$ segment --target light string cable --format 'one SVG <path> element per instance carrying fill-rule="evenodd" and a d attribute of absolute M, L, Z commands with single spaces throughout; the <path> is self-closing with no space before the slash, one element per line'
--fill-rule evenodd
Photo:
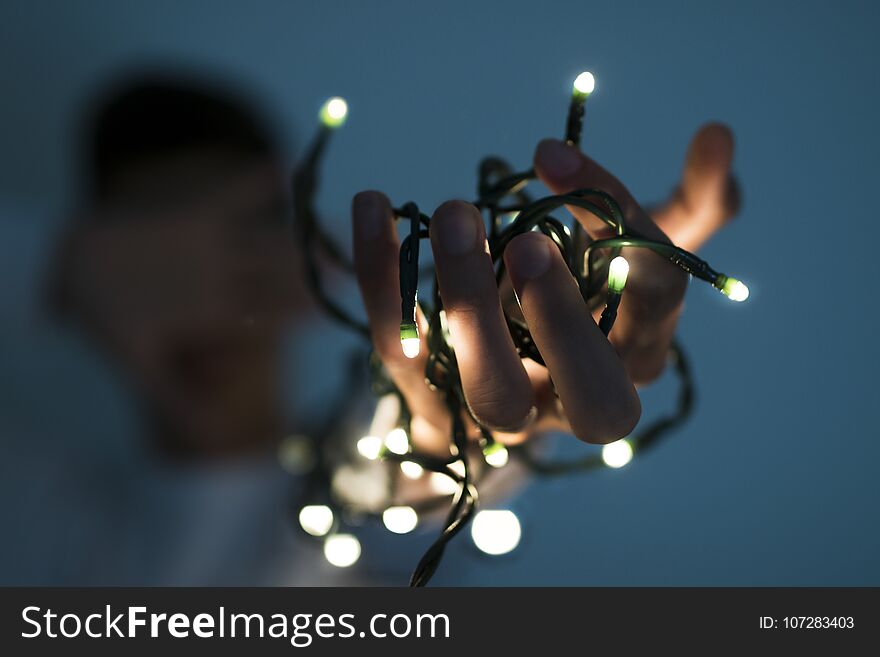
<path fill-rule="evenodd" d="M 693 409 L 695 391 L 687 358 L 677 341 L 670 348 L 669 358 L 680 385 L 676 409 L 628 437 L 604 447 L 601 457 L 596 453 L 570 461 L 540 460 L 527 446 L 505 447 L 474 417 L 464 399 L 455 353 L 449 339 L 437 279 L 432 270 L 419 270 L 419 241 L 429 238 L 430 220 L 412 201 L 394 210 L 396 220 L 409 221 L 409 230 L 400 247 L 401 347 L 406 357 L 416 358 L 421 344 L 416 314 L 419 307 L 428 322 L 426 383 L 442 397 L 452 420 L 449 455 L 446 459 L 420 452 L 411 444 L 410 409 L 374 354 L 369 357 L 374 394 L 394 397 L 399 405 L 397 428 L 385 440 L 369 435 L 358 442 L 358 452 L 370 460 L 382 459 L 402 469 L 407 465 L 451 479 L 457 488 L 439 534 L 417 565 L 409 582 L 413 587 L 426 585 L 438 568 L 448 542 L 463 529 L 476 512 L 478 483 L 485 473 L 506 463 L 509 455 L 536 474 L 544 476 L 563 475 L 609 466 L 618 467 L 631 460 L 634 451 L 644 451 L 685 421 Z M 488 156 L 479 165 L 477 208 L 487 217 L 489 249 L 500 285 L 504 275 L 503 252 L 512 239 L 528 231 L 538 231 L 548 236 L 558 248 L 590 311 L 600 312 L 599 327 L 607 337 L 612 330 L 624 292 L 629 266 L 620 252 L 624 248 L 645 248 L 669 260 L 693 277 L 709 283 L 733 301 L 745 301 L 749 290 L 743 283 L 712 268 L 706 261 L 672 244 L 648 239 L 628 228 L 621 207 L 613 196 L 602 189 L 581 189 L 533 200 L 524 189 L 536 176 L 534 170 L 516 172 L 502 159 Z M 307 281 L 319 302 L 331 317 L 369 339 L 369 328 L 328 297 L 322 283 L 319 257 L 350 271 L 351 265 L 343 251 L 323 229 L 313 208 L 320 162 L 331 134 L 346 120 L 347 106 L 341 98 L 330 98 L 321 109 L 321 126 L 293 180 L 295 219 L 304 254 Z M 570 145 L 579 145 L 583 128 L 585 104 L 594 89 L 594 77 L 588 71 L 578 76 L 573 86 L 564 136 Z M 612 237 L 592 241 L 576 220 L 572 229 L 551 214 L 566 206 L 579 207 L 596 216 L 611 229 Z M 505 318 L 519 356 L 545 363 L 523 318 L 504 309 Z M 478 430 L 482 463 L 473 463 L 467 452 L 474 444 L 467 436 L 464 413 Z M 430 512 L 448 501 L 444 494 L 414 503 L 412 512 Z M 325 482 L 332 478 L 332 461 L 320 458 L 312 478 Z M 419 286 L 426 273 L 431 277 L 431 304 L 419 302 Z M 331 498 L 327 503 L 335 506 L 334 518 L 344 513 L 343 504 Z"/>

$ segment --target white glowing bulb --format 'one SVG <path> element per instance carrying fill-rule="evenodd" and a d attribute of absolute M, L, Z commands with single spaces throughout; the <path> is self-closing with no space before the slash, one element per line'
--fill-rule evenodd
<path fill-rule="evenodd" d="M 465 474 L 465 465 L 462 460 L 458 460 L 448 465 L 449 469 L 450 469 L 458 475 L 463 477 Z"/>
<path fill-rule="evenodd" d="M 383 445 L 382 439 L 376 436 L 368 435 L 358 440 L 357 445 L 358 452 L 364 457 L 370 460 L 376 460 L 380 455 Z"/>
<path fill-rule="evenodd" d="M 633 449 L 630 443 L 625 439 L 620 440 L 604 445 L 602 449 L 602 458 L 606 465 L 613 468 L 620 468 L 631 462 L 633 455 Z"/>
<path fill-rule="evenodd" d="M 418 516 L 414 509 L 408 506 L 394 506 L 386 509 L 383 513 L 383 522 L 386 528 L 393 533 L 404 534 L 411 532 L 417 526 L 418 520 Z"/>
<path fill-rule="evenodd" d="M 324 505 L 309 505 L 302 508 L 299 514 L 299 521 L 304 531 L 314 536 L 323 536 L 327 534 L 332 527 L 334 518 L 332 510 L 328 507 Z"/>
<path fill-rule="evenodd" d="M 617 256 L 611 260 L 609 265 L 608 286 L 610 291 L 619 294 L 623 291 L 626 283 L 629 271 L 629 265 L 627 260 L 622 256 Z"/>
<path fill-rule="evenodd" d="M 733 301 L 740 302 L 745 301 L 749 296 L 749 288 L 742 282 L 733 278 L 728 278 L 723 287 L 722 291 L 727 297 Z"/>
<path fill-rule="evenodd" d="M 585 71 L 578 75 L 574 82 L 574 90 L 580 94 L 587 95 L 593 92 L 595 87 L 595 80 L 593 74 L 587 71 Z"/>
<path fill-rule="evenodd" d="M 444 474 L 438 472 L 434 472 L 430 474 L 429 484 L 432 490 L 439 495 L 451 495 L 456 493 L 459 489 L 459 485 L 456 481 Z"/>
<path fill-rule="evenodd" d="M 509 457 L 509 453 L 505 446 L 499 443 L 495 443 L 483 453 L 486 463 L 493 467 L 498 468 L 502 467 L 507 464 Z"/>
<path fill-rule="evenodd" d="M 344 123 L 347 116 L 348 108 L 347 102 L 342 97 L 332 97 L 325 102 L 320 111 L 320 118 L 324 125 L 331 128 L 335 128 L 340 126 Z"/>
<path fill-rule="evenodd" d="M 485 510 L 478 512 L 473 521 L 471 531 L 473 541 L 478 548 L 485 553 L 492 555 L 499 555 L 507 553 L 516 548 L 520 541 L 521 535 L 521 525 L 516 515 L 508 510 Z"/>
<path fill-rule="evenodd" d="M 328 562 L 335 566 L 342 568 L 348 567 L 352 565 L 359 559 L 361 552 L 361 548 L 360 543 L 356 537 L 348 534 L 336 534 L 327 538 L 324 543 L 324 555 Z"/>
<path fill-rule="evenodd" d="M 406 432 L 401 428 L 395 428 L 388 433 L 384 442 L 386 448 L 393 453 L 400 455 L 406 454 L 409 450 L 409 442 Z"/>
<path fill-rule="evenodd" d="M 412 359 L 417 357 L 420 352 L 420 338 L 401 338 L 401 344 L 404 355 L 408 358 Z"/>
<path fill-rule="evenodd" d="M 418 479 L 423 475 L 424 471 L 423 467 L 418 463 L 411 461 L 404 461 L 400 463 L 400 468 L 404 476 L 410 479 Z"/>

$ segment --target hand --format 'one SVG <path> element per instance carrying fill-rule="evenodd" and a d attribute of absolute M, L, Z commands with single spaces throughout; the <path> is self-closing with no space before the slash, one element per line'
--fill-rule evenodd
<path fill-rule="evenodd" d="M 474 206 L 457 200 L 442 204 L 432 216 L 430 236 L 439 285 L 467 402 L 476 417 L 506 443 L 520 442 L 538 430 L 553 428 L 570 431 L 586 442 L 607 443 L 628 435 L 639 421 L 640 405 L 635 385 L 649 382 L 661 374 L 680 312 L 687 282 L 686 274 L 663 258 L 644 249 L 623 249 L 631 270 L 610 343 L 589 313 L 556 247 L 542 234 L 530 232 L 515 238 L 504 252 L 505 265 L 525 319 L 547 367 L 518 356 L 502 316 L 503 301 L 495 280 L 482 219 Z M 672 242 L 694 251 L 731 217 L 736 208 L 735 189 L 729 176 L 734 144 L 728 128 L 708 124 L 697 133 L 689 151 L 681 183 L 672 199 L 651 217 L 612 174 L 573 147 L 548 138 L 537 146 L 534 165 L 539 179 L 555 194 L 579 188 L 600 188 L 613 195 L 622 208 L 628 227 L 648 238 Z M 447 448 L 449 420 L 441 398 L 424 384 L 427 322 L 419 315 L 422 349 L 415 360 L 403 356 L 399 341 L 400 306 L 398 275 L 398 243 L 389 200 L 379 192 L 361 192 L 353 201 L 355 264 L 376 350 L 413 412 L 413 440 L 423 448 L 439 452 Z M 584 209 L 568 208 L 593 238 L 605 236 L 606 225 Z"/>

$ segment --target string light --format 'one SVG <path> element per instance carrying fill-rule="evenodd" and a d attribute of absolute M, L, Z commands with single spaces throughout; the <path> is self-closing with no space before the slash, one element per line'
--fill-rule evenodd
<path fill-rule="evenodd" d="M 602 459 L 607 466 L 613 468 L 620 468 L 631 462 L 633 455 L 633 449 L 631 444 L 625 438 L 620 440 L 604 445 L 602 449 Z"/>
<path fill-rule="evenodd" d="M 417 357 L 420 352 L 420 341 L 417 324 L 412 323 L 403 323 L 400 328 L 400 339 L 404 355 L 408 358 L 412 359 Z"/>
<path fill-rule="evenodd" d="M 324 126 L 328 128 L 334 129 L 342 126 L 347 118 L 348 110 L 347 102 L 342 97 L 331 97 L 323 105 L 319 114 L 320 119 Z"/>
<path fill-rule="evenodd" d="M 592 73 L 588 71 L 586 71 L 579 74 L 575 79 L 573 85 L 573 93 L 581 95 L 587 96 L 593 92 L 595 88 L 595 79 Z"/>
<path fill-rule="evenodd" d="M 622 256 L 617 256 L 611 260 L 609 265 L 608 284 L 609 291 L 619 294 L 623 292 L 629 272 L 629 265 L 626 259 Z"/>
<path fill-rule="evenodd" d="M 387 505 L 389 500 L 398 498 L 397 477 L 376 481 L 375 473 L 380 464 L 350 464 L 334 447 L 342 430 L 342 417 L 311 441 L 320 451 L 310 474 L 313 492 L 331 481 L 331 490 L 340 507 L 321 511 L 325 535 L 341 517 L 345 505 L 355 506 L 358 514 L 379 517 L 392 532 L 416 524 L 422 508 L 434 509 L 438 501 L 451 504 L 438 536 L 416 565 L 409 583 L 413 586 L 425 586 L 439 566 L 445 547 L 472 519 L 471 534 L 477 547 L 488 554 L 503 554 L 516 548 L 521 538 L 521 526 L 514 513 L 503 509 L 477 512 L 478 485 L 489 468 L 503 468 L 511 459 L 542 476 L 565 475 L 608 467 L 621 467 L 685 421 L 693 408 L 694 391 L 689 365 L 680 346 L 674 341 L 668 354 L 680 386 L 674 411 L 658 418 L 628 438 L 571 461 L 553 461 L 537 455 L 528 443 L 504 448 L 466 406 L 436 277 L 419 268 L 419 243 L 428 237 L 431 220 L 412 202 L 393 209 L 397 219 L 410 225 L 400 248 L 401 349 L 407 358 L 417 358 L 425 348 L 425 381 L 444 400 L 451 423 L 448 457 L 421 453 L 409 443 L 413 413 L 375 355 L 370 356 L 371 386 L 380 399 L 368 434 L 357 442 L 357 451 L 368 460 L 381 459 L 399 467 L 405 478 L 418 479 L 428 472 L 427 486 L 436 496 L 405 507 Z M 733 301 L 745 301 L 749 289 L 740 281 L 719 272 L 694 254 L 669 243 L 650 240 L 629 229 L 617 199 L 602 189 L 581 189 L 533 201 L 525 186 L 536 177 L 533 169 L 517 172 L 500 158 L 489 157 L 480 162 L 476 206 L 487 218 L 488 251 L 501 281 L 503 252 L 513 238 L 531 230 L 543 233 L 557 245 L 591 312 L 601 311 L 599 326 L 607 337 L 612 330 L 630 269 L 621 248 L 647 249 L 669 260 L 694 278 L 711 284 Z M 327 294 L 321 271 L 324 261 L 350 272 L 353 267 L 342 249 L 322 227 L 314 208 L 320 161 L 334 128 L 343 125 L 349 110 L 343 98 L 330 98 L 321 109 L 322 126 L 293 179 L 294 214 L 303 248 L 306 278 L 317 301 L 330 316 L 370 341 L 370 328 Z M 585 71 L 573 81 L 564 139 L 571 145 L 580 145 L 586 100 L 595 90 L 595 76 Z M 571 229 L 551 214 L 572 205 L 588 211 L 607 225 L 613 237 L 591 241 L 577 221 Z M 323 546 L 327 560 L 341 568 L 352 564 L 360 557 L 360 543 L 350 534 L 329 534 Z M 540 364 L 544 362 L 524 320 L 503 310 L 515 345 L 521 356 Z M 474 428 L 479 433 L 484 459 L 467 458 Z M 419 285 L 432 277 L 430 302 L 419 304 Z M 421 336 L 416 318 L 420 306 L 428 329 Z M 342 479 L 351 480 L 354 494 L 340 495 Z M 350 402 L 352 391 L 340 397 L 342 406 Z M 377 484 L 367 491 L 367 481 Z"/>
<path fill-rule="evenodd" d="M 395 506 L 385 509 L 382 516 L 384 525 L 389 531 L 399 534 L 405 534 L 411 532 L 418 525 L 418 516 L 416 512 L 412 507 L 406 506 Z"/>
<path fill-rule="evenodd" d="M 575 78 L 572 89 L 572 94 L 566 124 L 566 141 L 570 144 L 577 146 L 580 142 L 583 126 L 586 100 L 595 89 L 595 79 L 592 73 L 586 71 L 581 73 Z"/>
<path fill-rule="evenodd" d="M 457 482 L 446 475 L 439 472 L 432 472 L 429 479 L 429 484 L 432 490 L 439 495 L 444 496 L 454 495 L 459 490 L 459 486 Z"/>
<path fill-rule="evenodd" d="M 456 460 L 448 465 L 449 470 L 461 477 L 465 477 L 467 466 L 463 460 Z"/>
<path fill-rule="evenodd" d="M 401 428 L 395 428 L 388 433 L 384 442 L 386 448 L 391 452 L 398 455 L 405 455 L 409 450 L 409 441 L 405 430 Z"/>
<path fill-rule="evenodd" d="M 324 555 L 328 562 L 336 567 L 343 568 L 349 567 L 357 562 L 361 554 L 361 546 L 359 541 L 355 536 L 348 534 L 336 534 L 328 537 L 324 543 Z"/>
<path fill-rule="evenodd" d="M 725 279 L 721 287 L 721 292 L 727 296 L 731 300 L 737 302 L 745 301 L 749 295 L 749 290 L 747 286 L 736 278 L 727 276 Z"/>
<path fill-rule="evenodd" d="M 383 443 L 382 439 L 376 436 L 368 435 L 359 439 L 356 445 L 357 451 L 365 458 L 369 460 L 375 460 L 379 458 L 383 447 Z"/>
<path fill-rule="evenodd" d="M 424 473 L 424 468 L 420 465 L 412 461 L 404 461 L 400 463 L 400 468 L 404 476 L 413 480 L 421 478 Z"/>
<path fill-rule="evenodd" d="M 490 555 L 502 555 L 510 552 L 518 546 L 521 538 L 521 527 L 518 517 L 510 510 L 484 510 L 477 513 L 473 520 L 471 530 L 472 538 L 476 546 L 483 552 Z"/>
<path fill-rule="evenodd" d="M 509 457 L 509 453 L 505 446 L 498 442 L 494 442 L 483 450 L 484 456 L 486 463 L 495 468 L 500 468 L 507 464 Z"/>
<path fill-rule="evenodd" d="M 307 505 L 300 510 L 299 517 L 300 524 L 304 531 L 313 536 L 319 537 L 325 535 L 331 530 L 334 520 L 334 515 L 331 509 L 325 505 Z"/>

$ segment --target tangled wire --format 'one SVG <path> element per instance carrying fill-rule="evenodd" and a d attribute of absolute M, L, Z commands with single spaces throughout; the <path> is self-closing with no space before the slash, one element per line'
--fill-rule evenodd
<path fill-rule="evenodd" d="M 509 456 L 539 476 L 565 475 L 604 467 L 603 459 L 596 453 L 571 461 L 554 461 L 539 457 L 529 445 L 503 446 L 473 414 L 465 400 L 455 353 L 449 338 L 437 278 L 432 270 L 419 268 L 419 244 L 429 236 L 431 219 L 411 201 L 393 210 L 397 221 L 409 222 L 408 231 L 400 246 L 401 346 L 408 357 L 418 355 L 421 339 L 416 319 L 417 307 L 428 321 L 426 383 L 441 395 L 451 420 L 448 458 L 420 452 L 407 439 L 359 446 L 362 455 L 393 464 L 416 464 L 419 469 L 444 476 L 456 484 L 440 533 L 416 565 L 410 580 L 410 586 L 425 586 L 437 570 L 448 542 L 463 530 L 476 511 L 481 474 L 506 463 Z M 606 337 L 612 331 L 626 283 L 628 264 L 619 252 L 625 247 L 651 250 L 699 280 L 706 281 L 736 302 L 746 299 L 749 290 L 739 281 L 714 270 L 706 261 L 679 247 L 645 237 L 627 227 L 621 207 L 612 195 L 600 189 L 581 189 L 533 200 L 524 188 L 536 177 L 534 170 L 516 172 L 503 160 L 490 156 L 479 163 L 476 206 L 485 216 L 489 249 L 499 285 L 505 275 L 503 252 L 515 237 L 529 231 L 540 231 L 555 243 L 590 312 L 600 312 L 599 327 Z M 321 262 L 327 262 L 351 273 L 353 265 L 343 250 L 322 227 L 314 208 L 320 162 L 332 134 L 344 121 L 348 107 L 340 97 L 328 100 L 321 112 L 322 126 L 293 178 L 295 224 L 303 249 L 307 281 L 318 302 L 332 318 L 370 340 L 370 328 L 337 303 L 324 288 Z M 625 439 L 629 450 L 641 453 L 686 420 L 693 408 L 694 386 L 687 360 L 680 346 L 673 342 L 668 356 L 680 385 L 675 409 Z M 340 465 L 349 457 L 325 448 L 323 439 L 313 442 L 317 454 L 305 502 L 311 505 L 318 499 L 327 503 L 329 523 L 311 534 L 333 536 L 345 514 L 345 503 L 327 492 Z M 566 142 L 578 146 L 582 132 L 585 104 L 594 87 L 592 75 L 583 72 L 574 83 L 566 126 Z M 378 396 L 398 399 L 396 426 L 410 436 L 410 408 L 373 353 L 369 356 L 372 389 Z M 583 208 L 609 226 L 611 237 L 593 241 L 577 221 L 570 227 L 551 214 L 566 206 Z M 523 317 L 504 310 L 505 320 L 519 356 L 545 364 Z M 478 474 L 469 457 L 466 417 L 477 427 L 483 461 Z M 445 494 L 416 502 L 414 511 L 429 512 L 448 502 Z M 430 279 L 430 302 L 420 302 L 418 292 L 424 280 Z M 382 516 L 381 511 L 358 509 L 361 515 Z"/>

